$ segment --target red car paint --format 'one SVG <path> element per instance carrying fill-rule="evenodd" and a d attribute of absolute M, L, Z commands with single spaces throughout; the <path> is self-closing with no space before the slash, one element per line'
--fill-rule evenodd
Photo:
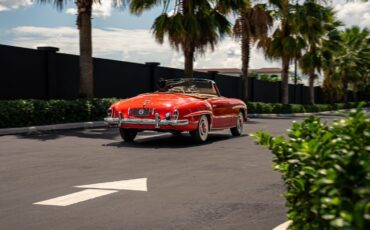
<path fill-rule="evenodd" d="M 170 113 L 172 120 L 175 110 L 179 112 L 178 120 L 187 120 L 189 124 L 183 125 L 164 125 L 157 127 L 153 124 L 118 124 L 119 128 L 130 129 L 134 129 L 139 131 L 146 130 L 169 131 L 192 131 L 197 129 L 199 120 L 202 115 L 206 115 L 209 123 L 209 130 L 234 128 L 237 124 L 238 116 L 242 112 L 244 121 L 246 121 L 247 111 L 246 104 L 241 100 L 232 98 L 228 98 L 221 96 L 214 81 L 210 81 L 213 89 L 216 92 L 214 96 L 208 98 L 200 97 L 197 95 L 169 92 L 158 92 L 141 94 L 135 97 L 119 101 L 110 107 L 111 110 L 109 116 L 113 118 L 118 118 L 120 112 L 121 114 L 121 118 L 128 119 L 155 119 L 155 113 L 158 113 L 160 120 L 166 120 L 166 113 Z M 134 115 L 132 111 L 139 108 L 149 109 L 149 114 L 142 116 Z"/>

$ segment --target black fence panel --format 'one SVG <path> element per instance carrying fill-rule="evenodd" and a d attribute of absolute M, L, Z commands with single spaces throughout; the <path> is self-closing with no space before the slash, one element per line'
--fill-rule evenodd
<path fill-rule="evenodd" d="M 236 77 L 223 75 L 217 74 L 215 80 L 215 81 L 220 92 L 222 96 L 226 97 L 235 98 L 241 98 L 241 92 L 239 92 L 240 88 L 239 86 L 240 82 L 240 77 Z"/>
<path fill-rule="evenodd" d="M 0 99 L 42 99 L 48 96 L 47 86 L 48 82 L 47 75 L 47 56 L 44 52 L 35 50 L 8 46 L 0 45 L 0 64 L 1 68 L 0 81 Z"/>
<path fill-rule="evenodd" d="M 302 99 L 301 104 L 307 104 L 311 103 L 309 101 L 309 87 L 303 86 L 302 91 Z"/>
<path fill-rule="evenodd" d="M 353 91 L 347 91 L 347 100 L 351 102 L 352 101 L 354 101 L 354 95 Z"/>
<path fill-rule="evenodd" d="M 290 99 L 291 103 L 296 104 L 301 104 L 303 99 L 302 100 L 303 96 L 303 86 L 304 88 L 303 84 L 298 84 L 296 85 L 291 85 L 290 90 L 293 95 L 293 98 Z"/>
<path fill-rule="evenodd" d="M 152 91 L 154 91 L 158 90 L 158 87 L 157 82 L 161 79 L 175 79 L 182 78 L 184 75 L 184 71 L 179 69 L 172 68 L 166 67 L 161 67 L 159 66 L 154 69 L 154 71 L 152 81 L 153 88 Z"/>
<path fill-rule="evenodd" d="M 59 53 L 56 47 L 41 47 L 36 50 L 3 45 L 0 45 L 0 99 L 74 99 L 79 97 L 79 56 Z M 138 94 L 157 90 L 157 83 L 159 79 L 184 78 L 184 70 L 159 66 L 160 63 L 152 62 L 142 64 L 94 58 L 94 95 L 99 98 L 110 97 L 127 98 Z M 275 103 L 281 103 L 281 82 L 262 81 L 255 78 L 248 78 L 248 101 Z M 213 71 L 208 72 L 194 72 L 194 78 L 212 79 L 216 82 L 221 93 L 224 97 L 242 98 L 243 86 L 243 77 L 222 75 Z M 309 88 L 300 84 L 295 86 L 289 84 L 289 103 L 309 104 Z M 369 92 L 356 94 L 348 90 L 347 95 L 348 101 L 361 100 L 370 100 Z M 315 87 L 315 103 L 326 103 L 322 87 Z"/>
<path fill-rule="evenodd" d="M 194 71 L 193 73 L 193 77 L 196 78 L 200 78 L 205 79 L 216 80 L 213 78 L 215 78 L 214 74 L 211 73 L 201 72 Z"/>
<path fill-rule="evenodd" d="M 296 91 L 296 87 L 293 85 L 289 84 L 288 87 L 288 100 L 290 104 L 295 104 L 296 102 L 297 104 L 295 95 Z"/>
<path fill-rule="evenodd" d="M 315 98 L 315 103 L 317 104 L 321 104 L 325 103 L 323 92 L 322 88 L 320 87 L 315 87 L 315 92 L 314 90 Z"/>
<path fill-rule="evenodd" d="M 158 80 L 162 78 L 165 79 L 173 79 L 182 78 L 184 75 L 184 70 L 174 68 L 164 67 L 160 67 L 160 66 L 155 69 L 155 80 Z"/>
<path fill-rule="evenodd" d="M 247 97 L 251 103 L 252 102 L 255 101 L 254 98 L 254 84 L 255 78 L 249 77 L 247 78 L 248 82 L 248 88 L 247 95 L 248 93 Z M 243 79 L 242 83 L 244 83 L 245 79 Z M 244 90 L 243 87 L 245 86 L 242 86 L 243 91 Z"/>
<path fill-rule="evenodd" d="M 361 92 L 357 93 L 357 100 L 362 101 L 369 101 L 370 99 L 370 91 L 369 91 L 365 93 L 363 92 Z M 355 97 L 355 94 L 354 95 Z"/>
<path fill-rule="evenodd" d="M 127 98 L 135 96 L 141 93 L 147 92 L 151 91 L 150 72 L 150 68 L 148 65 L 133 63 L 94 58 L 94 95 L 99 98 L 110 97 Z"/>
<path fill-rule="evenodd" d="M 259 102 L 278 103 L 280 102 L 280 84 L 278 83 L 260 80 L 255 79 L 253 82 L 253 101 Z"/>
<path fill-rule="evenodd" d="M 57 64 L 56 68 L 57 76 L 57 98 L 62 99 L 73 99 L 78 98 L 79 94 L 79 57 L 75 55 L 61 54 L 57 54 Z"/>

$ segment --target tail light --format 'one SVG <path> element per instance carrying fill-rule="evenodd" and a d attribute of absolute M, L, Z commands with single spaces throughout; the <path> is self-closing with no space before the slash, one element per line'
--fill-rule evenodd
<path fill-rule="evenodd" d="M 168 111 L 165 115 L 165 119 L 168 120 L 172 119 L 171 118 L 171 113 L 169 112 Z"/>

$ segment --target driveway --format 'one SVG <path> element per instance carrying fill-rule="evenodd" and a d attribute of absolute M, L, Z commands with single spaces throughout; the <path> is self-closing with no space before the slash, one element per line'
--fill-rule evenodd
<path fill-rule="evenodd" d="M 234 139 L 227 130 L 210 134 L 208 143 L 201 145 L 194 144 L 189 135 L 175 136 L 149 132 L 140 134 L 135 143 L 128 144 L 122 142 L 116 129 L 73 130 L 27 135 L 0 136 L 0 229 L 117 229 L 192 229 L 249 229 L 253 230 L 270 229 L 286 220 L 285 213 L 284 200 L 281 196 L 284 190 L 280 175 L 271 169 L 272 155 L 268 150 L 254 144 L 252 138 L 246 135 Z M 110 194 L 65 206 L 39 205 L 34 203 L 81 192 L 85 190 L 76 186 L 135 179 L 146 178 L 147 191 L 121 190 L 103 190 Z M 245 134 L 262 129 L 277 134 L 284 133 L 290 126 L 292 119 L 252 119 L 246 123 Z"/>

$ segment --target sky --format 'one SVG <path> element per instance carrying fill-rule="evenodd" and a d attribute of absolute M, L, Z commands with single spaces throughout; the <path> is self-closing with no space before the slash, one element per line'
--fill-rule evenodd
<path fill-rule="evenodd" d="M 183 68 L 183 55 L 170 47 L 166 41 L 163 45 L 157 43 L 154 39 L 150 29 L 155 17 L 161 14 L 163 8 L 157 7 L 138 16 L 130 14 L 127 9 L 117 8 L 112 7 L 112 0 L 101 0 L 101 4 L 93 6 L 93 56 L 96 57 L 142 63 L 149 62 L 160 62 L 162 66 Z M 29 48 L 35 48 L 39 46 L 54 46 L 60 48 L 60 53 L 78 54 L 78 31 L 76 27 L 76 11 L 74 1 L 67 1 L 62 10 L 58 10 L 51 4 L 41 4 L 31 0 L 0 0 L 0 44 L 10 45 Z M 241 68 L 241 56 L 239 40 L 227 37 L 219 43 L 214 51 L 208 50 L 205 55 L 196 57 L 194 65 L 195 68 Z M 348 27 L 355 25 L 370 29 L 370 2 L 338 0 L 332 0 L 330 4 L 336 12 L 337 18 L 343 22 Z M 275 67 L 281 66 L 279 62 L 271 62 L 266 60 L 262 52 L 253 47 L 250 62 L 250 68 Z"/>

